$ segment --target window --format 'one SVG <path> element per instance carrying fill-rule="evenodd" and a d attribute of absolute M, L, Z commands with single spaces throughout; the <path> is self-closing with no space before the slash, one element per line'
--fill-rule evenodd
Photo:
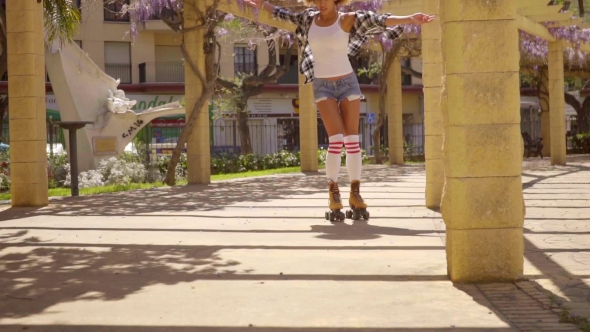
<path fill-rule="evenodd" d="M 122 83 L 131 84 L 131 58 L 130 43 L 126 42 L 105 42 L 105 71 L 107 74 L 115 79 L 120 79 Z"/>
<path fill-rule="evenodd" d="M 296 51 L 291 54 L 290 59 L 290 66 L 288 71 L 282 76 L 278 79 L 277 84 L 298 84 L 298 59 Z M 281 65 L 285 65 L 285 54 L 280 54 L 279 59 Z"/>
<path fill-rule="evenodd" d="M 115 22 L 129 22 L 129 14 L 127 13 L 123 15 L 120 14 L 121 10 L 122 10 L 124 5 L 129 5 L 131 0 L 114 0 L 113 2 L 109 2 L 105 3 L 104 8 L 104 21 Z"/>
<path fill-rule="evenodd" d="M 238 73 L 253 74 L 257 74 L 257 62 L 256 49 L 253 50 L 249 49 L 245 46 L 234 46 L 234 72 L 236 76 Z"/>
<path fill-rule="evenodd" d="M 408 74 L 406 74 L 402 72 L 402 85 L 412 85 L 412 75 Z M 402 58 L 401 61 L 402 68 L 403 67 L 411 68 L 411 58 Z"/>

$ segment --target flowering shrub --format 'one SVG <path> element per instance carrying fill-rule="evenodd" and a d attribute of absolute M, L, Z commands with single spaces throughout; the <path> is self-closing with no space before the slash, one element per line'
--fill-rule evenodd
<path fill-rule="evenodd" d="M 81 172 L 78 177 L 79 184 L 78 188 L 89 188 L 101 186 L 104 186 L 105 184 L 102 178 L 102 174 L 96 170 L 90 170 L 86 172 Z M 67 167 L 68 173 L 67 171 L 66 180 L 62 183 L 66 187 L 71 187 L 71 179 L 70 166 L 68 163 Z"/>
<path fill-rule="evenodd" d="M 155 162 L 147 167 L 141 162 L 142 157 L 131 153 L 126 153 L 119 157 L 101 161 L 97 169 L 79 173 L 79 188 L 88 188 L 115 184 L 150 183 L 163 181 L 166 174 L 170 159 L 169 155 L 159 156 Z M 300 165 L 300 152 L 281 151 L 274 154 L 262 156 L 252 154 L 246 155 L 227 154 L 211 157 L 211 174 L 222 174 L 233 173 L 298 166 Z M 48 158 L 48 164 L 47 169 L 49 188 L 66 187 L 71 187 L 71 175 L 67 155 L 55 155 Z M 10 164 L 7 157 L 0 153 L 0 191 L 6 191 L 10 189 Z M 184 179 L 187 175 L 187 155 L 183 153 L 176 168 L 176 179 Z M 318 164 L 325 164 L 327 150 L 321 149 L 318 152 Z M 369 160 L 364 150 L 361 149 L 363 164 Z M 346 152 L 342 150 L 342 163 L 344 166 L 346 159 Z"/>
<path fill-rule="evenodd" d="M 113 158 L 107 160 L 103 160 L 99 165 L 98 170 L 102 176 L 103 181 L 106 185 L 119 184 L 140 183 L 145 182 L 146 174 L 146 170 L 143 164 L 135 162 L 127 162 L 121 159 Z"/>
<path fill-rule="evenodd" d="M 120 184 L 124 185 L 132 183 L 141 183 L 146 182 L 146 177 L 147 173 L 144 165 L 136 162 L 128 162 L 123 159 L 118 159 L 113 157 L 109 159 L 101 161 L 97 170 L 90 170 L 85 172 L 81 172 L 78 177 L 79 184 L 79 188 L 87 188 L 108 185 Z M 71 184 L 71 175 L 68 163 L 67 168 L 68 171 L 64 182 L 64 186 L 69 187 Z"/>
<path fill-rule="evenodd" d="M 63 154 L 61 155 L 54 155 L 48 157 L 48 180 L 49 188 L 54 188 L 61 187 L 65 186 L 66 179 L 70 172 L 67 155 Z"/>

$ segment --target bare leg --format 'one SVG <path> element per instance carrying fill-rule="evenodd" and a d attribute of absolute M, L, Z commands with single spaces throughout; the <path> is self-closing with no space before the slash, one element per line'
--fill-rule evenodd
<path fill-rule="evenodd" d="M 329 98 L 318 102 L 317 103 L 318 108 L 325 128 L 329 137 L 332 136 L 343 133 L 343 122 L 338 108 L 338 104 L 336 100 Z"/>
<path fill-rule="evenodd" d="M 340 105 L 340 109 L 342 114 L 343 128 L 343 132 L 344 136 L 354 135 L 358 135 L 358 131 L 360 118 L 360 98 L 351 101 L 346 98 L 342 101 Z"/>

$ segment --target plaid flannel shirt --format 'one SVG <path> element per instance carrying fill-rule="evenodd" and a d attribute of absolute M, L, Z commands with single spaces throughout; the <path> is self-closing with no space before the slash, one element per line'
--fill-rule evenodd
<path fill-rule="evenodd" d="M 290 22 L 297 25 L 295 33 L 298 41 L 300 62 L 299 66 L 299 70 L 306 78 L 304 85 L 314 81 L 314 60 L 311 49 L 307 39 L 308 33 L 314 18 L 320 12 L 314 8 L 305 9 L 303 12 L 291 12 L 283 8 L 276 6 L 271 17 L 275 19 Z M 360 51 L 362 46 L 368 39 L 367 35 L 374 35 L 384 33 L 386 37 L 393 40 L 401 36 L 403 32 L 403 27 L 399 25 L 389 28 L 384 23 L 390 14 L 377 14 L 370 11 L 359 10 L 355 12 L 355 22 L 350 32 L 349 39 L 348 56 L 354 56 Z"/>

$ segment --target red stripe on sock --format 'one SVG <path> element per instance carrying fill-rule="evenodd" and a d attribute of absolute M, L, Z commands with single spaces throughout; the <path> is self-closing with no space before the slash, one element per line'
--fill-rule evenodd
<path fill-rule="evenodd" d="M 351 151 L 347 151 L 347 154 L 353 154 L 358 153 L 361 151 L 359 150 L 353 150 Z"/>
<path fill-rule="evenodd" d="M 328 151 L 329 154 L 338 154 L 338 155 L 342 152 L 338 151 Z"/>

